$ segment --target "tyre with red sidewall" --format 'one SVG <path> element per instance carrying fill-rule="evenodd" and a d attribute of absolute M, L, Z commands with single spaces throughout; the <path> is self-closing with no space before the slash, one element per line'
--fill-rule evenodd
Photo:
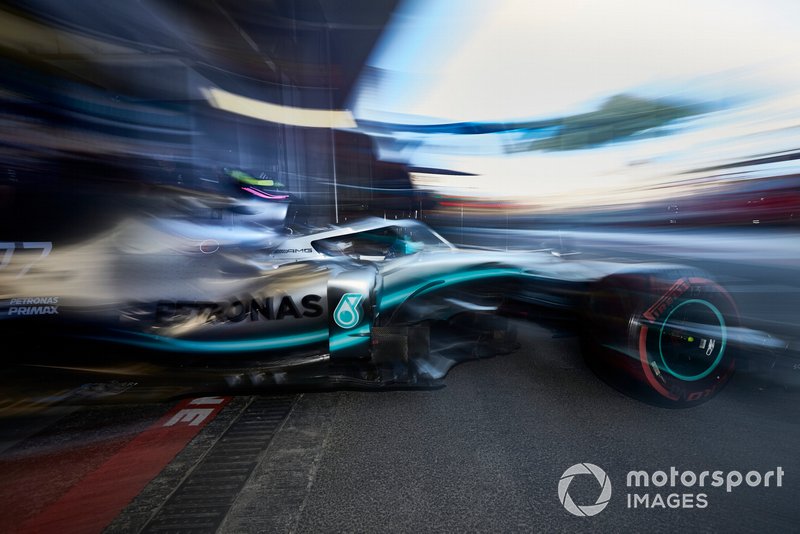
<path fill-rule="evenodd" d="M 603 380 L 625 393 L 647 402 L 669 407 L 687 407 L 703 403 L 716 395 L 729 382 L 735 367 L 735 349 L 731 340 L 731 333 L 740 323 L 736 304 L 728 292 L 704 273 L 691 269 L 617 274 L 598 281 L 589 293 L 582 337 L 584 356 L 588 364 Z"/>

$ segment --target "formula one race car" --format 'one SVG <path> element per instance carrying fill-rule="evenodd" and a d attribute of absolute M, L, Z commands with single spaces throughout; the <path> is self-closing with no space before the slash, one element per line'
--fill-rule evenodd
<path fill-rule="evenodd" d="M 5 339 L 18 339 L 16 359 L 38 358 L 62 363 L 80 355 L 104 362 L 125 358 L 156 362 L 164 368 L 217 370 L 231 385 L 282 386 L 414 387 L 436 385 L 456 362 L 515 349 L 515 333 L 506 317 L 518 315 L 574 329 L 582 337 L 587 361 L 607 380 L 633 394 L 673 406 L 692 405 L 712 397 L 729 379 L 734 367 L 735 333 L 739 327 L 736 306 L 727 292 L 701 272 L 673 265 L 611 263 L 561 258 L 547 252 L 514 253 L 456 248 L 419 221 L 371 219 L 347 225 L 304 232 L 293 230 L 250 232 L 243 237 L 199 225 L 155 219 L 125 221 L 108 234 L 75 247 L 26 242 L 0 243 L 0 325 Z"/>

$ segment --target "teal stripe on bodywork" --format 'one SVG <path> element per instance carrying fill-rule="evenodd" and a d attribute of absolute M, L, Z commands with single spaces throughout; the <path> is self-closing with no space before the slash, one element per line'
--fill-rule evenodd
<path fill-rule="evenodd" d="M 369 334 L 370 336 L 371 325 L 365 324 L 357 328 L 332 336 L 329 341 L 329 346 L 332 353 L 335 351 L 343 350 L 368 341 L 370 340 Z"/>
<path fill-rule="evenodd" d="M 328 329 L 323 329 L 307 333 L 284 336 L 242 340 L 220 341 L 206 341 L 171 338 L 152 334 L 141 333 L 137 335 L 144 339 L 115 339 L 103 338 L 104 341 L 120 342 L 140 347 L 161 350 L 169 350 L 187 352 L 238 352 L 283 349 L 323 342 L 328 339 Z"/>
<path fill-rule="evenodd" d="M 418 295 L 422 295 L 453 285 L 465 282 L 500 277 L 536 277 L 517 268 L 494 268 L 475 271 L 470 271 L 431 276 L 402 289 L 388 292 L 382 296 L 380 304 L 380 311 L 385 311 L 400 304 L 415 292 L 419 291 Z"/>

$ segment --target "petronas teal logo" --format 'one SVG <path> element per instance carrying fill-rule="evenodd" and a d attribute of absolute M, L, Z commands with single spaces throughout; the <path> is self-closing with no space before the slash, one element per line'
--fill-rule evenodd
<path fill-rule="evenodd" d="M 344 329 L 349 329 L 354 327 L 360 322 L 361 316 L 359 310 L 361 301 L 363 300 L 363 295 L 356 293 L 345 293 L 342 297 L 333 314 L 335 323 L 340 327 Z"/>

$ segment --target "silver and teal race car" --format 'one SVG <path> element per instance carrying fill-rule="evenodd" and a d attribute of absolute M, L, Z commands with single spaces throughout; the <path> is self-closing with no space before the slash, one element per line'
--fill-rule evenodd
<path fill-rule="evenodd" d="M 419 221 L 373 219 L 312 230 L 284 229 L 238 230 L 156 218 L 126 220 L 105 234 L 76 245 L 5 242 L 0 273 L 0 323 L 5 339 L 16 338 L 23 351 L 5 351 L 4 363 L 39 360 L 60 364 L 84 357 L 101 367 L 113 361 L 147 361 L 174 372 L 201 369 L 224 376 L 227 384 L 248 387 L 283 386 L 411 387 L 437 385 L 456 362 L 517 349 L 514 326 L 523 317 L 580 334 L 587 361 L 607 380 L 643 398 L 673 405 L 692 405 L 710 398 L 729 380 L 734 368 L 736 351 L 749 332 L 740 326 L 735 303 L 725 290 L 701 272 L 676 265 L 612 263 L 561 257 L 548 251 L 510 252 L 457 248 Z"/>

